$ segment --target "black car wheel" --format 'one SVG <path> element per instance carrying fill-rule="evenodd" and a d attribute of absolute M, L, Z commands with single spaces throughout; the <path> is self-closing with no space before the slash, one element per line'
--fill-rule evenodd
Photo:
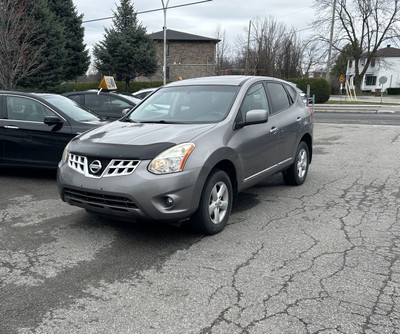
<path fill-rule="evenodd" d="M 299 145 L 296 152 L 294 163 L 286 170 L 283 173 L 284 180 L 286 184 L 291 185 L 300 185 L 304 183 L 306 179 L 308 171 L 309 163 L 309 151 L 308 147 L 306 143 L 302 141 Z"/>
<path fill-rule="evenodd" d="M 215 234 L 223 230 L 226 225 L 229 218 L 232 206 L 233 197 L 233 193 L 231 181 L 228 175 L 223 170 L 215 170 L 208 178 L 205 184 L 201 197 L 198 209 L 191 219 L 192 226 L 199 232 L 211 235 L 211 234 Z"/>

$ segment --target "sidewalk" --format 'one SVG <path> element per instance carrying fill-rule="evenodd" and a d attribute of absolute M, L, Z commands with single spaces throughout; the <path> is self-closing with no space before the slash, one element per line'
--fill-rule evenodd
<path fill-rule="evenodd" d="M 368 104 L 364 105 L 357 104 L 351 105 L 353 104 L 315 104 L 314 109 L 315 112 L 345 112 L 368 113 L 400 113 L 400 96 L 390 96 L 384 95 L 382 99 L 382 103 L 393 103 L 393 105 L 380 105 L 381 97 L 369 96 L 361 96 L 357 97 L 357 102 L 373 102 L 378 104 L 372 105 Z M 332 95 L 329 100 L 338 101 L 349 101 L 347 97 L 343 95 L 342 97 L 339 95 Z"/>

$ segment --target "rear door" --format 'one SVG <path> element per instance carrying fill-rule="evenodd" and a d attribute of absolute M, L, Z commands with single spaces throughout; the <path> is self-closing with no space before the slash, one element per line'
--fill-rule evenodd
<path fill-rule="evenodd" d="M 5 164 L 32 166 L 56 167 L 61 158 L 64 147 L 73 136 L 70 125 L 67 120 L 63 119 L 63 125 L 48 125 L 44 123 L 44 116 L 59 116 L 52 110 L 39 101 L 25 96 L 9 95 L 4 97 L 4 104 L 7 112 L 1 124 L 1 140 L 3 143 L 3 159 Z"/>
<path fill-rule="evenodd" d="M 293 155 L 296 148 L 301 118 L 303 116 L 301 111 L 288 92 L 284 84 L 280 82 L 267 82 L 266 84 L 272 109 L 272 114 L 278 118 L 279 125 L 279 129 L 278 133 L 279 137 L 277 155 L 277 163 L 281 165 L 289 165 L 292 161 Z"/>

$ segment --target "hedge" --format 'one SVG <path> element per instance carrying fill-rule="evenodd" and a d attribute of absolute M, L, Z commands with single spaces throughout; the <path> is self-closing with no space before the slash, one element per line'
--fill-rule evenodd
<path fill-rule="evenodd" d="M 80 91 L 92 89 L 97 89 L 101 82 L 84 82 L 82 83 L 65 83 L 59 86 L 53 88 L 52 91 L 60 94 L 73 91 Z M 125 82 L 118 81 L 116 84 L 118 92 L 123 92 L 132 93 L 137 91 L 141 89 L 147 88 L 158 87 L 163 85 L 163 81 L 141 82 L 131 82 L 127 91 Z"/>
<path fill-rule="evenodd" d="M 330 97 L 330 87 L 326 79 L 318 78 L 295 78 L 286 80 L 295 83 L 298 87 L 300 89 L 305 93 L 307 93 L 307 85 L 310 85 L 310 94 L 311 96 L 315 95 L 315 103 L 324 103 L 328 101 Z"/>
<path fill-rule="evenodd" d="M 392 88 L 387 88 L 387 91 L 388 95 L 400 95 L 400 87 L 390 87 Z"/>

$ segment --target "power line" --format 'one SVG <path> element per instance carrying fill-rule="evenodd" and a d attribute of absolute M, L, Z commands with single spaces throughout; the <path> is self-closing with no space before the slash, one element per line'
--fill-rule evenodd
<path fill-rule="evenodd" d="M 172 6 L 167 8 L 167 9 L 171 9 L 181 7 L 183 7 L 200 3 L 209 2 L 213 0 L 201 0 L 203 1 L 192 2 L 194 3 L 189 3 L 178 5 Z M 81 22 L 83 23 L 87 23 L 105 20 L 113 19 L 115 17 L 113 16 L 109 16 L 111 17 L 106 17 L 102 18 L 87 20 Z M 157 8 L 159 9 L 145 10 L 147 11 L 136 12 L 136 14 L 143 14 L 157 11 L 161 11 L 165 9 L 163 8 Z"/>

